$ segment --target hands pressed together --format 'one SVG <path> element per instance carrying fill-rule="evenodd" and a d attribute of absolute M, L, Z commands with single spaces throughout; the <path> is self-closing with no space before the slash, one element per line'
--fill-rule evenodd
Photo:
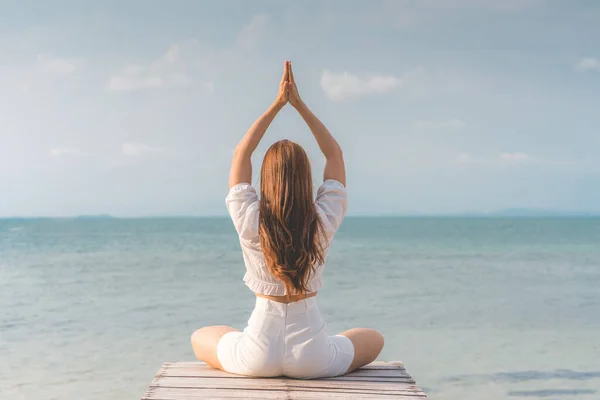
<path fill-rule="evenodd" d="M 280 83 L 279 90 L 275 102 L 279 107 L 282 107 L 289 102 L 293 107 L 298 108 L 302 103 L 295 81 L 293 74 L 291 62 L 286 60 L 284 64 L 284 69 L 282 78 Z"/>
<path fill-rule="evenodd" d="M 236 147 L 230 172 L 230 187 L 243 182 L 251 182 L 252 176 L 252 170 L 251 157 L 269 126 L 280 110 L 289 102 L 298 112 L 309 128 L 326 159 L 324 174 L 324 180 L 333 179 L 338 181 L 345 185 L 345 170 L 343 157 L 340 146 L 325 126 L 303 102 L 298 92 L 290 61 L 285 61 L 283 74 L 275 101 L 251 126 Z"/>

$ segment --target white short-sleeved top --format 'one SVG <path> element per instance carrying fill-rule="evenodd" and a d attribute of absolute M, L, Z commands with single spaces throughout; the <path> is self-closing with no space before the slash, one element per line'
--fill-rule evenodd
<path fill-rule="evenodd" d="M 239 237 L 246 269 L 244 282 L 253 292 L 266 295 L 282 296 L 287 294 L 284 283 L 272 275 L 266 266 L 265 259 L 260 246 L 259 231 L 259 199 L 255 189 L 248 183 L 240 183 L 230 188 L 226 201 L 227 208 L 230 214 Z M 327 241 L 327 247 L 325 251 L 325 257 L 330 244 L 344 217 L 347 210 L 347 192 L 345 186 L 337 180 L 327 179 L 318 189 L 315 204 L 317 213 L 321 221 Z M 323 285 L 322 272 L 325 264 L 315 266 L 315 271 L 307 285 L 309 292 L 318 291 Z"/>

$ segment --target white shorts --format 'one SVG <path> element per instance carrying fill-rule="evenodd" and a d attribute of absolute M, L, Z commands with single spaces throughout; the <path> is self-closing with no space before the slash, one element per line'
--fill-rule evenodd
<path fill-rule="evenodd" d="M 242 375 L 266 377 L 283 376 L 306 379 L 337 376 L 346 373 L 354 359 L 354 348 L 350 339 L 341 335 L 327 336 L 326 326 L 314 297 L 287 304 L 257 297 L 255 308 L 243 332 L 229 332 L 220 339 L 217 348 L 217 356 L 224 369 L 229 372 Z"/>

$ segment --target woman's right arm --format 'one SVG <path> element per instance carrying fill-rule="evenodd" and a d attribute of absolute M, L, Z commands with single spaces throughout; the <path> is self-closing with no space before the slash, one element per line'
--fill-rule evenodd
<path fill-rule="evenodd" d="M 341 182 L 345 187 L 346 181 L 345 167 L 342 150 L 338 143 L 325 126 L 304 103 L 300 98 L 292 71 L 291 62 L 288 61 L 289 65 L 288 69 L 289 71 L 289 102 L 300 114 L 308 126 L 316 140 L 320 149 L 324 155 L 326 159 L 324 174 L 324 180 L 332 179 Z"/>

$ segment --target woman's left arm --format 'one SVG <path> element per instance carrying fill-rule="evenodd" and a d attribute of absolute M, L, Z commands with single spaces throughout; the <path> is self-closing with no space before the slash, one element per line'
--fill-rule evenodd
<path fill-rule="evenodd" d="M 229 183 L 230 188 L 240 183 L 247 183 L 251 184 L 252 176 L 252 172 L 251 157 L 268 128 L 278 113 L 285 105 L 288 101 L 288 91 L 289 69 L 287 61 L 284 65 L 284 70 L 276 100 L 254 123 L 248 130 L 235 149 L 230 172 Z"/>

